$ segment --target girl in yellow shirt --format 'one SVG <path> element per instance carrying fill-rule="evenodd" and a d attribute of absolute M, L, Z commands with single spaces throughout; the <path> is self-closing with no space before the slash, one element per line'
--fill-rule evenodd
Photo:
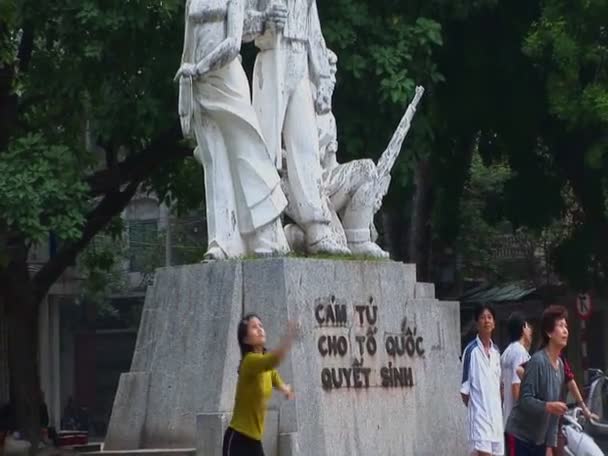
<path fill-rule="evenodd" d="M 257 315 L 249 314 L 239 322 L 237 337 L 242 356 L 237 384 L 234 410 L 232 420 L 225 434 L 223 444 L 223 456 L 265 456 L 261 442 L 264 431 L 264 423 L 267 407 L 273 388 L 279 390 L 289 399 L 293 398 L 293 393 L 291 387 L 285 384 L 275 369 L 288 352 L 297 334 L 297 326 L 291 321 L 288 325 L 288 329 L 278 348 L 270 352 L 266 352 L 265 346 L 266 336 L 262 323 Z"/>

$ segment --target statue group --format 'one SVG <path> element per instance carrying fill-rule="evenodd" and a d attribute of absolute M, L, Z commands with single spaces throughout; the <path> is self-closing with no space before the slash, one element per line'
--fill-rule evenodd
<path fill-rule="evenodd" d="M 179 114 L 184 135 L 196 139 L 194 155 L 204 168 L 208 235 L 207 259 L 216 260 L 250 255 L 261 256 L 283 255 L 293 250 L 307 254 L 354 254 L 382 258 L 389 255 L 377 245 L 373 219 L 388 189 L 391 169 L 398 155 L 423 91 L 420 86 L 377 165 L 367 158 L 339 164 L 336 156 L 338 148 L 336 122 L 331 110 L 331 101 L 336 81 L 337 56 L 325 46 L 315 0 L 187 0 L 185 10 L 185 34 L 181 65 L 176 75 L 179 85 Z M 258 51 L 250 86 L 239 56 L 242 42 L 254 41 Z M 291 220 L 283 227 L 284 214 Z"/>

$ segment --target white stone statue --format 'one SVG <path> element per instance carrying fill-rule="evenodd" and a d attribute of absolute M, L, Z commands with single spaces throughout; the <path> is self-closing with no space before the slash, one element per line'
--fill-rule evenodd
<path fill-rule="evenodd" d="M 348 253 L 347 249 L 335 242 L 331 229 L 328 211 L 324 208 L 322 187 L 322 171 L 319 159 L 319 146 L 317 138 L 316 114 L 329 111 L 330 105 L 330 92 L 331 80 L 324 39 L 322 35 L 315 0 L 287 0 L 270 4 L 268 0 L 249 0 L 246 16 L 244 37 L 246 41 L 254 39 L 259 51 L 256 59 L 253 77 L 253 104 L 260 120 L 262 132 L 277 165 L 280 169 L 283 160 L 282 153 L 284 148 L 293 217 L 298 224 L 303 229 L 307 253 Z M 311 82 L 317 87 L 318 97 L 313 98 Z"/>
<path fill-rule="evenodd" d="M 249 84 L 239 58 L 244 22 L 245 0 L 187 0 L 186 5 L 184 46 L 181 66 L 175 77 L 180 80 L 179 112 L 184 135 L 196 137 L 197 145 L 194 155 L 204 168 L 209 246 L 206 259 L 221 259 L 249 254 L 268 255 L 287 253 L 288 247 L 279 218 L 287 203 L 280 186 L 280 180 L 272 155 L 266 145 L 254 110 L 251 104 Z"/>
<path fill-rule="evenodd" d="M 323 170 L 323 185 L 325 202 L 331 214 L 333 233 L 335 241 L 346 246 L 352 254 L 386 259 L 390 255 L 376 244 L 377 235 L 373 220 L 375 214 L 379 210 L 390 183 L 390 172 L 400 152 L 403 141 L 409 129 L 417 105 L 423 93 L 423 87 L 417 87 L 414 99 L 406 111 L 391 141 L 376 166 L 371 159 L 360 159 L 341 164 L 337 160 L 338 141 L 335 117 L 331 111 L 317 116 L 320 153 L 320 159 Z M 301 229 L 294 225 L 288 225 L 285 229 L 290 244 L 294 250 L 303 250 Z M 331 74 L 330 96 L 334 94 L 337 56 L 330 50 L 326 50 Z M 286 210 L 289 216 L 292 209 L 290 187 L 282 184 L 290 202 Z"/>

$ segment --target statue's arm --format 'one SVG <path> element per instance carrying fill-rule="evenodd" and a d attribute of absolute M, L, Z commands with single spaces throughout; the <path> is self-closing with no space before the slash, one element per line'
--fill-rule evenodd
<path fill-rule="evenodd" d="M 335 149 L 330 149 L 328 150 L 327 150 L 324 158 L 323 167 L 324 170 L 332 170 L 338 166 L 339 164 L 337 160 L 337 154 Z"/>
<path fill-rule="evenodd" d="M 236 58 L 240 52 L 241 42 L 243 32 L 244 12 L 244 0 L 229 0 L 227 12 L 227 37 L 221 42 L 206 56 L 196 65 L 196 71 L 198 75 L 203 75 L 226 65 Z"/>
<path fill-rule="evenodd" d="M 193 40 L 191 32 L 191 27 L 188 18 L 188 13 L 191 1 L 192 0 L 187 0 L 185 5 L 184 34 L 184 42 L 182 55 L 181 60 L 181 64 L 188 63 L 194 63 L 191 61 L 193 54 Z"/>
<path fill-rule="evenodd" d="M 328 60 L 328 56 L 326 44 L 322 33 L 316 4 L 316 0 L 313 0 L 309 12 L 309 38 L 308 42 L 309 50 L 309 63 L 312 83 L 313 82 L 318 89 L 323 84 L 328 83 L 330 78 L 330 70 Z"/>
<path fill-rule="evenodd" d="M 313 0 L 309 12 L 309 26 L 308 51 L 310 74 L 310 78 L 316 88 L 315 109 L 318 114 L 328 113 L 331 108 L 331 94 L 333 91 L 333 84 L 330 71 L 328 56 L 329 56 L 325 41 L 322 33 L 317 9 L 315 0 Z"/>

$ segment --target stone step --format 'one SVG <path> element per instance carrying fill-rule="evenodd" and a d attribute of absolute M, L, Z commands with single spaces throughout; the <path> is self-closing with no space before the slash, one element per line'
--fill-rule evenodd
<path fill-rule="evenodd" d="M 170 448 L 168 449 L 148 449 L 126 450 L 99 451 L 85 452 L 79 452 L 78 454 L 85 456 L 194 456 L 196 452 L 196 448 Z"/>
<path fill-rule="evenodd" d="M 102 444 L 100 443 L 90 443 L 88 444 L 82 445 L 78 445 L 71 447 L 72 451 L 80 454 L 85 453 L 89 454 L 95 452 L 100 452 L 101 450 Z"/>

